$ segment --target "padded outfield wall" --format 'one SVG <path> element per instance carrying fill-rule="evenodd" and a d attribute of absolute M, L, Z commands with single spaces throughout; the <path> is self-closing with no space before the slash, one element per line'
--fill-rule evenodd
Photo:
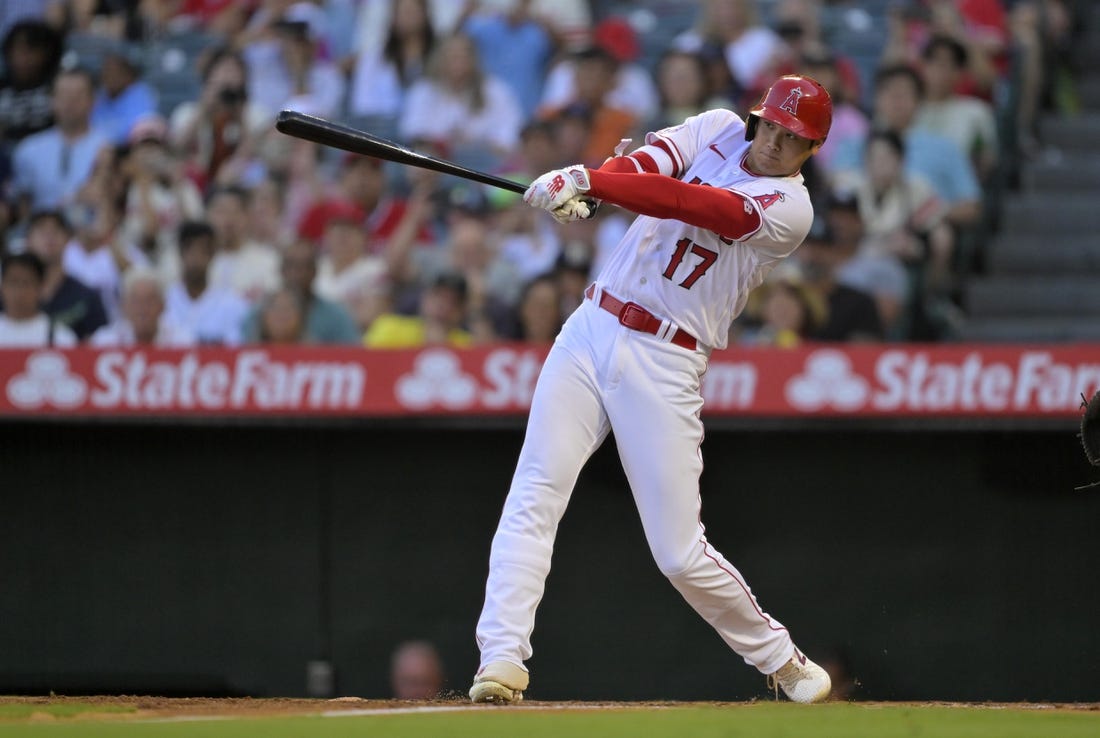
<path fill-rule="evenodd" d="M 429 638 L 441 648 L 452 689 L 464 690 L 477 663 L 473 631 L 481 600 L 490 540 L 522 438 L 521 418 L 453 422 L 338 419 L 290 420 L 8 420 L 0 422 L 0 692 L 306 695 L 308 662 L 332 664 L 337 695 L 386 696 L 389 650 L 404 638 Z M 789 627 L 809 654 L 844 653 L 866 699 L 1094 700 L 1100 648 L 1095 628 L 1100 599 L 1093 581 L 1100 566 L 1100 490 L 1073 490 L 1093 479 L 1069 422 L 961 427 L 885 421 L 812 424 L 791 420 L 710 422 L 704 446 L 703 511 L 710 539 L 748 578 L 764 607 Z M 763 679 L 730 652 L 659 574 L 651 560 L 610 438 L 584 471 L 564 521 L 535 634 L 531 697 L 543 699 L 744 699 L 765 696 Z"/>

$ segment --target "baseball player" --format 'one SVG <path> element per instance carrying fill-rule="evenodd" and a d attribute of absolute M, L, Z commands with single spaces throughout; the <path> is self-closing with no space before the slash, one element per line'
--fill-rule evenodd
<path fill-rule="evenodd" d="M 726 347 L 729 324 L 743 309 L 748 295 L 780 260 L 790 255 L 807 235 L 814 214 L 799 168 L 824 142 L 831 124 L 831 100 L 825 88 L 807 76 L 785 76 L 775 82 L 745 120 L 726 110 L 711 110 L 646 136 L 645 144 L 628 155 L 611 157 L 596 171 L 577 165 L 543 174 L 525 191 L 524 200 L 564 221 L 589 216 L 593 201 L 608 201 L 639 214 L 560 333 L 543 366 L 532 401 L 526 436 L 491 550 L 485 602 L 476 630 L 482 660 L 469 694 L 474 703 L 519 701 L 530 680 L 523 662 L 533 654 L 530 642 L 536 608 L 543 595 L 556 531 L 581 468 L 612 429 L 651 551 L 662 573 L 729 646 L 796 703 L 825 700 L 831 688 L 828 673 L 797 650 L 787 629 L 762 609 L 742 576 L 707 540 L 700 518 L 699 478 L 702 468 L 701 380 L 712 349 Z"/>

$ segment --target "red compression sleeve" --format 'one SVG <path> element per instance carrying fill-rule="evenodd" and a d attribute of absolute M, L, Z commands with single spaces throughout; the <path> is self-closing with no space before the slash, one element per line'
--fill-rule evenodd
<path fill-rule="evenodd" d="M 591 187 L 587 194 L 621 206 L 637 213 L 660 218 L 675 219 L 705 229 L 734 240 L 739 240 L 752 234 L 760 227 L 761 219 L 756 209 L 744 196 L 722 189 L 700 184 L 691 184 L 659 174 L 614 172 L 602 170 L 589 170 Z"/>
<path fill-rule="evenodd" d="M 599 167 L 599 171 L 623 173 L 658 172 L 658 166 L 649 154 L 639 150 L 628 156 L 618 156 L 609 158 Z"/>

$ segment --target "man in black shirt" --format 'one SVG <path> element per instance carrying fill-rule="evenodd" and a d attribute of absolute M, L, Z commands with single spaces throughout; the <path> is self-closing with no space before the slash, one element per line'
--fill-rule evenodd
<path fill-rule="evenodd" d="M 863 291 L 836 282 L 836 270 L 849 256 L 834 240 L 830 231 L 826 228 L 809 234 L 796 253 L 804 279 L 825 297 L 828 305 L 827 320 L 811 334 L 811 339 L 823 341 L 877 341 L 885 338 L 877 307 L 873 298 Z"/>
<path fill-rule="evenodd" d="M 66 245 L 73 235 L 71 228 L 62 214 L 56 211 L 42 211 L 32 215 L 29 221 L 26 238 L 27 250 L 38 256 L 46 266 L 43 309 L 56 322 L 68 326 L 82 342 L 96 330 L 109 321 L 99 295 L 93 290 L 64 272 L 63 257 Z"/>

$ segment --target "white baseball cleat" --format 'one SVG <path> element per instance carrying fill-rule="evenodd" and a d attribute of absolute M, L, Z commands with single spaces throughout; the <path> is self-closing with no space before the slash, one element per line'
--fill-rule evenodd
<path fill-rule="evenodd" d="M 497 703 L 504 704 L 521 701 L 529 682 L 529 673 L 519 666 L 509 662 L 497 661 L 481 667 L 468 694 L 474 703 Z"/>
<path fill-rule="evenodd" d="M 820 702 L 827 698 L 831 690 L 831 680 L 827 672 L 796 649 L 793 657 L 776 672 L 768 676 L 768 688 L 774 690 L 778 699 L 778 690 L 780 686 L 791 701 L 804 704 Z"/>

